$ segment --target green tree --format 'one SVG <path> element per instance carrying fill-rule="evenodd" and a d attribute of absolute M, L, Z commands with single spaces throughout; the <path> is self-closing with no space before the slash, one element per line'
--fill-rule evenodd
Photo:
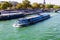
<path fill-rule="evenodd" d="M 1 2 L 0 4 L 0 11 L 1 9 Z"/>
<path fill-rule="evenodd" d="M 45 8 L 53 8 L 53 5 L 49 4 L 47 4 L 46 3 Z"/>
<path fill-rule="evenodd" d="M 1 6 L 0 8 L 3 9 L 7 9 L 7 7 L 12 7 L 12 4 L 8 2 L 3 2 L 2 1 Z"/>
<path fill-rule="evenodd" d="M 54 9 L 58 9 L 60 7 L 56 5 L 53 6 Z"/>
<path fill-rule="evenodd" d="M 45 6 L 43 4 L 39 4 L 39 8 L 44 8 Z"/>
<path fill-rule="evenodd" d="M 60 6 L 57 7 L 60 9 Z"/>
<path fill-rule="evenodd" d="M 30 3 L 31 2 L 27 0 L 23 0 L 22 3 L 22 8 L 24 8 L 31 7 Z"/>
<path fill-rule="evenodd" d="M 5 4 L 1 4 L 1 9 L 7 9 L 7 5 Z"/>
<path fill-rule="evenodd" d="M 16 9 L 18 9 L 22 8 L 22 4 L 20 3 L 19 3 L 16 5 Z"/>
<path fill-rule="evenodd" d="M 34 4 L 33 2 L 32 6 L 31 4 L 32 8 L 39 8 L 39 4 L 35 2 Z"/>

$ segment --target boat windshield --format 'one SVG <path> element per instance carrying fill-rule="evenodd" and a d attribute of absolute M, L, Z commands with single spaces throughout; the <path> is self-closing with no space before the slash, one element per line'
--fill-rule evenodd
<path fill-rule="evenodd" d="M 20 24 L 23 24 L 28 22 L 26 18 L 25 20 L 20 20 L 16 21 Z"/>

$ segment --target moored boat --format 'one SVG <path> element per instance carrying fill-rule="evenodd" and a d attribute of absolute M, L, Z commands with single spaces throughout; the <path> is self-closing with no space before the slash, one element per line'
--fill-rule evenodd
<path fill-rule="evenodd" d="M 4 14 L 0 13 L 0 20 L 7 20 L 19 18 L 26 16 L 22 13 L 20 12 L 18 13 L 8 13 Z"/>

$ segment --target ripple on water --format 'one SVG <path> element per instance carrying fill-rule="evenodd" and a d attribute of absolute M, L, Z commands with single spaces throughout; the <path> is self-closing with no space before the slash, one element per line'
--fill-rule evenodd
<path fill-rule="evenodd" d="M 55 40 L 55 39 L 59 40 L 60 36 L 60 21 L 59 23 L 60 19 L 59 16 L 60 18 L 60 13 L 59 15 L 54 13 L 55 14 L 49 13 L 53 15 L 54 16 L 49 19 L 42 22 L 36 23 L 38 24 L 31 25 L 27 27 L 20 28 L 16 28 L 12 27 L 13 23 L 17 20 L 16 19 L 12 20 L 2 21 L 0 21 L 0 28 L 1 32 L 0 35 L 0 39 L 2 40 L 6 39 L 4 40 L 41 40 L 39 39 L 44 40 Z"/>

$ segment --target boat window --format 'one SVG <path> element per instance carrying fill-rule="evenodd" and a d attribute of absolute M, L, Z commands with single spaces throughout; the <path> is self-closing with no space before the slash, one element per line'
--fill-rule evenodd
<path fill-rule="evenodd" d="M 29 21 L 25 20 L 21 20 L 17 23 L 27 23 Z"/>
<path fill-rule="evenodd" d="M 30 19 L 27 20 L 30 21 Z"/>
<path fill-rule="evenodd" d="M 1 11 L 0 14 L 1 16 Z"/>

